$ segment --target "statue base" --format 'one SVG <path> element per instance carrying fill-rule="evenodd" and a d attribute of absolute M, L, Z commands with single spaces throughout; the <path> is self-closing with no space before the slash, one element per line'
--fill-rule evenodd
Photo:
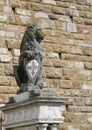
<path fill-rule="evenodd" d="M 50 90 L 34 90 L 27 92 L 20 94 L 19 94 L 12 98 L 12 102 L 10 102 L 4 107 L 2 107 L 2 110 L 5 114 L 4 128 L 7 130 L 24 130 L 28 129 L 35 130 L 47 130 L 48 126 L 49 128 L 50 126 L 51 130 L 56 130 L 58 124 L 63 122 L 64 119 L 62 115 L 62 107 L 63 103 L 67 101 L 67 99 L 66 98 L 62 98 L 56 93 Z"/>

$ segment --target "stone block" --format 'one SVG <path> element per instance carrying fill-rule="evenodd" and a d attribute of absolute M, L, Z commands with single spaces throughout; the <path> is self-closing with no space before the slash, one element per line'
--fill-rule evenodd
<path fill-rule="evenodd" d="M 4 64 L 0 64 L 0 75 L 4 76 L 2 75 L 6 74 L 4 72 Z"/>
<path fill-rule="evenodd" d="M 84 65 L 86 69 L 91 70 L 92 68 L 92 63 L 90 63 L 86 62 L 85 64 L 84 62 Z"/>
<path fill-rule="evenodd" d="M 79 34 L 73 34 L 74 38 L 78 40 L 85 40 L 85 35 L 83 34 L 77 33 Z"/>
<path fill-rule="evenodd" d="M 62 50 L 61 45 L 62 44 L 53 44 L 52 48 L 53 46 L 53 51 L 57 53 L 61 53 L 61 48 Z"/>
<path fill-rule="evenodd" d="M 64 15 L 65 13 L 65 9 L 60 7 L 53 7 L 53 11 L 52 9 L 53 13 L 58 14 Z"/>
<path fill-rule="evenodd" d="M 5 34 L 6 38 L 15 38 L 15 32 L 6 32 Z"/>
<path fill-rule="evenodd" d="M 92 82 L 90 81 L 85 81 L 87 82 L 83 82 L 82 85 L 82 89 L 85 90 L 92 90 L 91 83 L 92 85 Z M 87 94 L 87 91 L 86 92 Z"/>
<path fill-rule="evenodd" d="M 12 60 L 12 56 L 10 55 L 0 55 L 0 61 L 6 63 L 10 62 Z"/>
<path fill-rule="evenodd" d="M 77 54 L 82 55 L 83 53 L 82 47 L 74 46 L 72 46 L 71 49 L 71 54 Z"/>
<path fill-rule="evenodd" d="M 8 49 L 6 48 L 0 48 L 0 54 L 7 54 L 8 53 Z"/>
<path fill-rule="evenodd" d="M 20 25 L 21 21 L 20 16 L 16 15 L 18 16 L 15 16 L 15 23 L 16 25 Z M 14 20 L 14 17 L 13 18 Z"/>
<path fill-rule="evenodd" d="M 88 98 L 84 100 L 84 104 L 87 106 L 92 106 L 92 98 Z"/>
<path fill-rule="evenodd" d="M 88 56 L 92 56 L 92 48 L 88 47 L 84 47 L 83 49 L 84 55 Z"/>
<path fill-rule="evenodd" d="M 0 1 L 0 5 L 4 5 L 6 3 L 2 0 Z"/>
<path fill-rule="evenodd" d="M 20 1 L 18 0 L 13 0 L 15 1 L 10 0 L 10 6 L 14 8 L 19 7 L 20 7 Z"/>
<path fill-rule="evenodd" d="M 32 11 L 28 10 L 26 10 L 26 15 L 31 17 L 32 15 Z"/>
<path fill-rule="evenodd" d="M 10 80 L 10 85 L 13 86 L 17 86 L 17 84 L 15 78 L 16 77 L 11 77 Z"/>
<path fill-rule="evenodd" d="M 9 49 L 14 49 L 12 48 L 19 49 L 20 48 L 20 44 L 21 44 L 20 40 L 7 39 L 6 42 L 6 44 Z"/>
<path fill-rule="evenodd" d="M 9 101 L 9 97 L 8 94 L 0 94 L 0 103 L 7 103 Z"/>
<path fill-rule="evenodd" d="M 59 20 L 65 22 L 71 22 L 71 20 L 69 16 L 65 16 L 63 15 L 59 17 Z"/>
<path fill-rule="evenodd" d="M 60 88 L 61 84 L 60 83 L 60 79 L 49 79 L 48 83 L 49 81 L 48 85 L 49 84 L 48 86 L 52 89 L 53 87 L 53 89 Z"/>
<path fill-rule="evenodd" d="M 78 69 L 84 69 L 84 62 L 78 61 L 76 61 L 75 64 L 75 68 Z"/>
<path fill-rule="evenodd" d="M 59 59 L 59 57 L 58 53 L 49 53 L 47 56 L 47 58 L 54 59 Z"/>
<path fill-rule="evenodd" d="M 83 112 L 90 113 L 88 112 L 92 113 L 92 109 L 91 108 L 92 106 L 86 106 L 81 108 L 81 112 Z"/>
<path fill-rule="evenodd" d="M 60 68 L 47 68 L 46 71 L 46 77 L 49 78 L 57 78 L 55 79 L 60 78 L 61 80 L 62 76 L 62 69 Z"/>
<path fill-rule="evenodd" d="M 70 47 L 65 45 L 62 45 L 61 48 L 61 53 L 70 53 Z"/>
<path fill-rule="evenodd" d="M 43 12 L 37 12 L 36 14 L 35 12 L 35 17 L 38 18 L 48 18 L 48 14 Z"/>
<path fill-rule="evenodd" d="M 5 35 L 5 33 L 6 32 L 1 30 L 0 33 L 0 38 L 5 38 L 6 33 Z"/>
<path fill-rule="evenodd" d="M 56 5 L 56 1 L 54 0 L 42 0 L 42 3 L 46 4 L 55 5 Z"/>
<path fill-rule="evenodd" d="M 19 57 L 20 55 L 20 50 L 18 49 L 12 49 L 12 51 L 11 51 L 13 56 L 15 56 Z"/>
<path fill-rule="evenodd" d="M 6 46 L 5 39 L 1 38 L 0 39 L 0 47 L 2 48 L 6 48 Z"/>
<path fill-rule="evenodd" d="M 6 15 L 2 15 L 4 14 L 0 15 L 0 22 L 7 22 L 8 20 L 8 16 Z"/>
<path fill-rule="evenodd" d="M 62 61 L 59 59 L 54 59 L 53 64 L 55 67 L 62 67 Z"/>
<path fill-rule="evenodd" d="M 64 2 L 60 1 L 56 1 L 56 5 L 60 7 L 68 8 L 70 4 L 71 3 L 66 2 L 66 3 L 63 1 Z"/>
<path fill-rule="evenodd" d="M 12 75 L 13 75 L 13 69 L 12 64 L 6 64 L 4 65 L 4 69 L 5 75 L 9 76 Z"/>
<path fill-rule="evenodd" d="M 10 13 L 8 14 L 12 13 L 12 8 L 8 6 L 4 6 L 3 9 L 3 11 L 6 13 Z"/>
<path fill-rule="evenodd" d="M 9 86 L 11 87 L 7 86 L 0 86 L 0 94 L 9 94 L 7 93 L 11 94 L 16 93 L 17 89 L 17 87 L 13 87 Z"/>
<path fill-rule="evenodd" d="M 49 66 L 47 67 L 53 66 L 53 59 L 45 59 L 44 57 L 43 62 L 43 66 Z"/>
<path fill-rule="evenodd" d="M 77 25 L 77 28 L 78 32 L 85 34 L 90 33 L 91 29 L 90 31 L 90 26 L 86 25 L 88 26 L 81 25 Z"/>
<path fill-rule="evenodd" d="M 73 88 L 73 84 L 71 80 L 61 80 L 60 83 L 61 84 L 60 88 L 69 89 Z"/>
<path fill-rule="evenodd" d="M 6 85 L 4 86 L 10 85 L 10 77 L 8 76 L 0 76 L 0 85 Z"/>
<path fill-rule="evenodd" d="M 69 8 L 74 9 L 76 9 L 76 4 L 74 3 L 70 3 Z"/>
<path fill-rule="evenodd" d="M 77 32 L 77 28 L 75 23 L 67 23 L 67 27 L 66 27 L 68 32 Z"/>
<path fill-rule="evenodd" d="M 35 3 L 32 3 L 32 9 L 35 11 L 41 11 L 45 12 L 50 13 L 52 8 L 50 7 L 52 6 L 47 5 L 43 5 Z"/>
<path fill-rule="evenodd" d="M 82 5 L 86 4 L 85 3 L 85 0 L 81 0 L 80 2 L 80 0 L 76 0 L 76 3 Z"/>
<path fill-rule="evenodd" d="M 79 17 L 79 11 L 77 10 L 72 10 L 72 15 L 76 17 Z"/>
<path fill-rule="evenodd" d="M 92 123 L 92 113 L 87 113 L 87 119 L 88 123 Z M 91 130 L 91 129 L 90 128 L 90 130 Z"/>
<path fill-rule="evenodd" d="M 21 25 L 25 25 L 30 24 L 31 20 L 31 18 L 26 16 L 20 16 L 21 24 Z"/>
<path fill-rule="evenodd" d="M 50 37 L 52 36 L 46 36 L 44 40 L 44 42 L 49 43 L 58 43 L 58 41 L 57 37 L 52 37 L 54 36 Z M 43 45 L 44 47 L 44 43 L 42 43 Z"/>
<path fill-rule="evenodd" d="M 6 28 L 6 31 L 9 32 L 11 28 L 12 32 L 17 32 L 15 33 L 20 32 L 20 27 L 18 25 L 14 25 L 8 24 L 9 25 L 4 25 L 4 28 Z"/>
<path fill-rule="evenodd" d="M 16 8 L 16 14 L 21 15 L 25 15 L 26 17 L 26 10 L 18 8 Z"/>
<path fill-rule="evenodd" d="M 49 18 L 53 20 L 58 20 L 59 18 L 59 16 L 54 14 L 49 14 Z"/>
<path fill-rule="evenodd" d="M 45 52 L 52 52 L 53 51 L 53 47 L 51 46 L 54 46 L 50 43 L 43 43 L 43 47 Z"/>
<path fill-rule="evenodd" d="M 73 18 L 74 23 L 78 24 L 76 25 L 80 24 L 84 24 L 84 18 L 74 17 Z"/>
<path fill-rule="evenodd" d="M 84 56 L 80 56 L 76 55 L 72 54 L 74 55 L 68 54 L 61 54 L 61 58 L 64 60 L 74 60 L 79 61 L 92 62 L 92 57 Z"/>
<path fill-rule="evenodd" d="M 11 24 L 15 24 L 15 17 L 13 16 L 9 16 L 9 23 Z"/>
<path fill-rule="evenodd" d="M 75 70 L 65 69 L 63 69 L 63 79 L 68 80 L 74 80 L 75 78 L 75 81 L 78 77 L 78 70 L 73 69 Z"/>
<path fill-rule="evenodd" d="M 92 1 L 90 0 L 86 0 L 86 4 L 88 5 L 92 5 Z"/>
<path fill-rule="evenodd" d="M 41 19 L 39 23 L 39 28 L 40 26 L 43 30 L 43 28 L 48 28 L 53 29 L 51 28 L 55 29 L 55 21 L 54 21 L 47 19 Z"/>
<path fill-rule="evenodd" d="M 13 57 L 12 60 L 13 65 L 14 64 L 18 64 L 19 62 L 19 57 Z"/>
<path fill-rule="evenodd" d="M 3 30 L 4 28 L 4 23 L 0 23 L 0 30 Z"/>
<path fill-rule="evenodd" d="M 60 21 L 56 21 L 56 28 L 59 30 L 66 31 L 66 23 L 64 21 L 64 23 Z"/>

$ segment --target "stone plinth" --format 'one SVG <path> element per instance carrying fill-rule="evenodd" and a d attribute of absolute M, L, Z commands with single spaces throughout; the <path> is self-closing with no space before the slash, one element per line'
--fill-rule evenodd
<path fill-rule="evenodd" d="M 50 127 L 50 130 L 56 130 L 58 124 L 63 122 L 62 111 L 62 107 L 61 105 L 68 99 L 62 98 L 57 94 L 56 93 L 49 90 L 32 90 L 34 91 L 27 92 L 17 95 L 11 99 L 10 98 L 10 103 L 8 104 L 4 107 L 2 109 L 5 114 L 4 128 L 6 129 L 13 130 L 47 130 L 48 127 Z"/>

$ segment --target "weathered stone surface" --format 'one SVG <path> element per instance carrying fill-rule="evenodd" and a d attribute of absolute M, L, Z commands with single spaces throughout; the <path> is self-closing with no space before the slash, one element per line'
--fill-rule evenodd
<path fill-rule="evenodd" d="M 0 22 L 7 22 L 8 18 L 8 16 L 6 15 L 0 15 Z"/>
<path fill-rule="evenodd" d="M 71 48 L 71 54 L 77 54 L 82 55 L 83 53 L 83 51 L 81 47 L 73 46 Z"/>
<path fill-rule="evenodd" d="M 60 84 L 61 84 L 60 88 L 69 89 L 73 88 L 73 84 L 72 81 L 68 80 L 61 80 Z"/>
<path fill-rule="evenodd" d="M 75 23 L 67 23 L 67 31 L 70 32 L 77 32 L 77 28 Z"/>
<path fill-rule="evenodd" d="M 0 55 L 0 60 L 1 62 L 5 62 L 6 63 L 11 61 L 12 60 L 12 56 L 10 55 Z"/>
<path fill-rule="evenodd" d="M 56 5 L 56 1 L 54 0 L 42 0 L 42 3 L 47 4 Z"/>
<path fill-rule="evenodd" d="M 3 11 L 7 13 L 12 13 L 12 8 L 8 6 L 4 6 Z"/>
<path fill-rule="evenodd" d="M 58 14 L 65 14 L 65 9 L 63 8 L 57 7 L 53 7 L 53 13 Z"/>
<path fill-rule="evenodd" d="M 31 18 L 27 16 L 20 16 L 21 24 L 22 25 L 26 25 L 30 24 Z"/>
<path fill-rule="evenodd" d="M 12 51 L 12 55 L 15 56 L 20 56 L 20 50 L 18 49 L 13 49 Z"/>
<path fill-rule="evenodd" d="M 1 29 L 0 34 L 0 38 L 4 38 L 5 36 L 5 31 L 2 31 Z"/>
<path fill-rule="evenodd" d="M 0 75 L 4 75 L 4 65 L 2 64 L 0 64 Z"/>
<path fill-rule="evenodd" d="M 56 68 L 47 68 L 46 72 L 46 76 L 49 78 L 57 78 L 55 79 L 60 78 L 61 80 L 62 76 L 62 69 Z"/>
<path fill-rule="evenodd" d="M 7 54 L 8 53 L 8 49 L 6 48 L 0 48 L 0 54 Z"/>
<path fill-rule="evenodd" d="M 11 7 L 16 8 L 16 7 L 20 7 L 20 1 L 18 0 L 13 0 L 15 1 L 10 0 L 10 3 Z"/>
<path fill-rule="evenodd" d="M 12 75 L 13 75 L 13 69 L 12 64 L 6 64 L 5 63 L 4 68 L 5 75 L 9 75 L 7 76 Z"/>
<path fill-rule="evenodd" d="M 26 10 L 20 9 L 21 8 L 16 8 L 16 13 L 20 15 L 26 15 Z"/>
<path fill-rule="evenodd" d="M 48 18 L 48 14 L 46 13 L 41 12 L 37 12 L 35 15 L 36 18 Z"/>
<path fill-rule="evenodd" d="M 55 59 L 57 58 L 58 60 L 59 56 L 58 53 L 51 53 L 47 55 L 48 58 Z"/>
<path fill-rule="evenodd" d="M 51 12 L 52 7 L 48 5 L 42 5 L 40 4 L 32 3 L 32 9 L 35 11 L 40 11 L 49 12 L 47 13 Z"/>
<path fill-rule="evenodd" d="M 15 32 L 6 32 L 5 34 L 6 38 L 15 38 Z"/>
<path fill-rule="evenodd" d="M 0 76 L 0 85 L 5 85 L 6 86 L 10 84 L 10 77 L 8 76 Z"/>
<path fill-rule="evenodd" d="M 8 39 L 7 41 L 6 39 L 6 44 L 9 49 L 14 49 L 12 48 L 19 49 L 20 47 L 20 40 L 16 40 Z"/>
<path fill-rule="evenodd" d="M 84 65 L 86 69 L 92 70 L 92 63 L 85 63 Z"/>

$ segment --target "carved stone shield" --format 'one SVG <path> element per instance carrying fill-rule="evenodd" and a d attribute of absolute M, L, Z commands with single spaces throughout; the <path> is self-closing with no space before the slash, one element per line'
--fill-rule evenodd
<path fill-rule="evenodd" d="M 37 60 L 30 60 L 26 66 L 26 70 L 27 72 L 28 78 L 32 80 L 37 74 L 39 68 L 39 64 L 38 64 Z"/>

